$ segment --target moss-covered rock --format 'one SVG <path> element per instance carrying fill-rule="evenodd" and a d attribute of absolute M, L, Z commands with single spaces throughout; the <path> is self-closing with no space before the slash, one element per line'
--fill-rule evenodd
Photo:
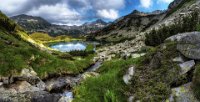
<path fill-rule="evenodd" d="M 185 84 L 179 87 L 175 88 L 172 89 L 172 92 L 169 99 L 165 101 L 168 102 L 199 102 L 194 96 L 193 92 L 191 88 L 192 83 L 187 83 L 189 84 Z"/>

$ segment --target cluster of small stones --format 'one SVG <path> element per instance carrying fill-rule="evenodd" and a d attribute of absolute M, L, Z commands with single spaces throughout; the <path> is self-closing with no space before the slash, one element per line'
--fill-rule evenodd
<path fill-rule="evenodd" d="M 119 56 L 117 57 L 127 58 L 131 57 L 134 58 L 139 57 L 145 55 L 143 54 L 139 54 L 136 52 L 140 51 L 143 46 L 145 46 L 144 41 L 144 37 L 141 33 L 140 35 L 137 35 L 135 39 L 128 41 L 128 40 L 124 42 L 113 45 L 107 46 L 97 50 L 97 57 L 94 58 L 94 60 L 100 59 L 102 61 L 107 60 L 111 60 L 111 59 L 116 57 Z"/>

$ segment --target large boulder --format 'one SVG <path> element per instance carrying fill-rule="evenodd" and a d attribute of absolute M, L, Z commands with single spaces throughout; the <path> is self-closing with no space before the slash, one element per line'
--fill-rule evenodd
<path fill-rule="evenodd" d="M 32 85 L 25 81 L 18 81 L 12 84 L 7 85 L 7 87 L 3 87 L 6 85 L 2 86 L 0 86 L 0 102 L 58 102 L 58 101 L 61 97 L 61 95 L 57 94 L 51 94 L 47 92 L 40 90 L 40 88 L 33 86 Z"/>
<path fill-rule="evenodd" d="M 170 98 L 165 102 L 199 102 L 194 96 L 193 91 L 192 93 L 191 85 L 193 84 L 189 83 L 187 84 L 185 84 L 179 87 L 175 88 L 172 89 L 172 94 L 171 92 Z"/>
<path fill-rule="evenodd" d="M 168 41 L 172 41 L 177 42 L 177 50 L 181 52 L 184 56 L 191 59 L 200 60 L 200 32 L 191 32 L 187 33 L 183 33 L 172 36 L 165 40 Z"/>

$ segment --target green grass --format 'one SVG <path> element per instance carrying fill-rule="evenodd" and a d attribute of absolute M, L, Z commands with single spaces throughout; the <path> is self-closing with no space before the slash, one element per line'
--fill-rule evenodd
<path fill-rule="evenodd" d="M 59 42 L 68 42 L 76 40 L 81 40 L 83 39 L 74 38 L 64 35 L 62 35 L 54 37 L 48 35 L 47 33 L 36 32 L 34 33 L 30 34 L 32 35 L 28 35 L 33 39 L 38 42 L 40 42 L 44 44 L 52 43 Z"/>
<path fill-rule="evenodd" d="M 135 102 L 137 100 L 139 100 L 143 102 L 160 102 L 165 100 L 169 97 L 171 90 L 170 88 L 172 83 L 177 79 L 179 79 L 179 74 L 178 74 L 180 70 L 176 63 L 171 60 L 179 55 L 179 54 L 177 50 L 175 50 L 176 48 L 176 44 L 172 42 L 173 43 L 168 43 L 164 46 L 166 46 L 166 49 L 163 49 L 162 46 L 157 47 L 156 50 L 153 51 L 144 56 L 143 60 L 138 67 L 135 75 L 132 80 L 131 92 L 134 93 L 135 98 Z M 161 55 L 160 59 L 159 57 L 158 53 L 162 54 Z M 154 60 L 155 62 L 153 63 L 152 61 Z M 157 62 L 158 60 L 159 62 L 159 63 Z"/>
<path fill-rule="evenodd" d="M 99 71 L 101 75 L 98 77 L 94 77 L 86 79 L 80 86 L 78 86 L 74 89 L 75 91 L 76 96 L 74 102 L 122 102 L 126 101 L 126 97 L 127 98 L 124 93 L 126 93 L 126 90 L 128 90 L 128 86 L 127 88 L 122 79 L 122 77 L 124 72 L 129 66 L 133 64 L 136 64 L 140 61 L 137 59 L 130 59 L 128 60 L 115 60 L 106 62 L 101 66 Z"/>
<path fill-rule="evenodd" d="M 165 49 L 164 49 L 160 46 L 156 48 L 152 48 L 150 49 L 146 56 L 136 59 L 129 59 L 127 60 L 117 59 L 103 63 L 103 64 L 98 71 L 101 75 L 96 77 L 91 77 L 87 79 L 82 83 L 78 86 L 74 88 L 75 98 L 74 102 L 126 102 L 128 97 L 130 94 L 134 95 L 135 99 L 134 101 L 140 100 L 142 102 L 160 102 L 166 100 L 169 96 L 171 91 L 170 86 L 178 77 L 178 79 L 182 76 L 179 76 L 179 69 L 177 65 L 177 63 L 171 61 L 171 60 L 179 55 L 178 51 L 174 50 L 175 48 L 176 50 L 176 44 L 172 42 L 173 43 L 168 43 L 166 44 L 167 48 Z M 122 79 L 123 75 L 124 75 L 126 70 L 133 65 L 137 66 L 136 67 L 135 74 L 132 78 L 131 85 L 125 85 Z M 159 51 L 163 57 L 160 59 L 160 65 L 155 67 L 151 66 L 152 59 L 158 59 L 155 56 Z"/>
<path fill-rule="evenodd" d="M 44 78 L 45 78 L 52 74 L 76 74 L 81 72 L 86 68 L 90 66 L 93 62 L 92 60 L 94 55 L 92 54 L 89 55 L 83 58 L 76 59 L 66 53 L 56 52 L 52 53 L 55 55 L 50 54 L 45 51 L 42 51 L 38 49 L 42 46 L 42 44 L 38 44 L 26 34 L 23 30 L 19 29 L 20 27 L 17 26 L 14 31 L 10 31 L 8 27 L 12 26 L 13 22 L 6 17 L 6 16 L 1 13 L 0 14 L 0 18 L 2 19 L 6 19 L 9 21 L 4 22 L 4 20 L 0 20 L 0 23 L 4 23 L 7 27 L 0 25 L 0 76 L 2 76 L 19 75 L 22 69 L 25 68 L 33 68 L 33 70 L 37 73 L 39 77 Z M 43 50 L 46 47 L 42 47 Z"/>
<path fill-rule="evenodd" d="M 92 62 L 93 55 L 90 55 L 80 60 L 75 60 L 63 59 L 56 56 L 54 56 L 45 52 L 41 51 L 25 42 L 17 39 L 13 36 L 11 34 L 0 31 L 0 38 L 1 36 L 0 45 L 0 49 L 1 47 L 0 54 L 0 63 L 1 61 L 0 70 L 0 75 L 2 75 L 4 76 L 16 73 L 16 74 L 20 72 L 22 70 L 20 69 L 31 67 L 37 72 L 40 77 L 45 77 L 49 74 L 47 73 L 60 73 L 58 74 L 65 73 L 77 73 L 88 67 Z"/>

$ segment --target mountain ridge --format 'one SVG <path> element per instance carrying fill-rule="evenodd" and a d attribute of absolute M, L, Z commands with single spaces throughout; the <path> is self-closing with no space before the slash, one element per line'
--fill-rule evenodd
<path fill-rule="evenodd" d="M 89 35 L 89 38 L 95 39 L 99 41 L 112 42 L 120 42 L 124 39 L 134 38 L 138 33 L 141 33 L 150 30 L 155 26 L 157 29 L 160 25 L 164 24 L 168 24 L 173 23 L 173 21 L 172 19 L 177 18 L 180 16 L 179 14 L 175 16 L 173 13 L 180 9 L 184 4 L 188 4 L 190 2 L 197 1 L 195 0 L 174 0 L 169 6 L 167 10 L 163 11 L 158 11 L 147 13 L 136 10 L 134 10 L 129 14 L 118 19 L 108 26 L 94 33 Z M 171 17 L 169 16 L 172 15 Z M 181 12 L 180 10 L 179 12 Z M 171 20 L 172 22 L 170 22 Z M 116 40 L 117 39 L 119 40 Z"/>
<path fill-rule="evenodd" d="M 39 32 L 45 32 L 52 36 L 63 35 L 67 35 L 72 36 L 74 37 L 83 35 L 88 33 L 95 32 L 95 31 L 100 29 L 108 25 L 109 24 L 100 19 L 98 19 L 95 21 L 86 23 L 82 25 L 78 26 L 59 25 L 49 23 L 48 21 L 41 17 L 36 16 L 32 16 L 24 14 L 20 14 L 22 15 L 19 15 L 11 17 L 9 17 L 17 23 L 24 28 L 25 28 L 26 31 L 30 33 Z"/>

